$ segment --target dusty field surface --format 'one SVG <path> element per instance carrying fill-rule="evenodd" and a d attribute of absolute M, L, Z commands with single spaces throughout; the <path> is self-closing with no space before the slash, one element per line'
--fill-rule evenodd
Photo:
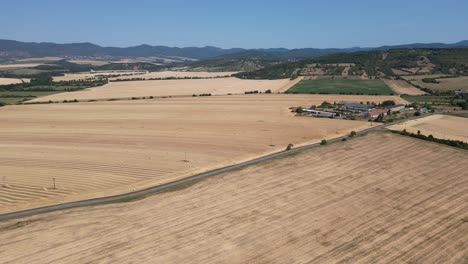
<path fill-rule="evenodd" d="M 288 108 L 292 106 L 316 104 L 312 96 L 266 95 L 253 95 L 163 99 L 147 101 L 130 101 L 12 106 L 0 108 L 0 187 L 0 213 L 48 204 L 126 192 L 167 182 L 198 172 L 233 164 L 265 154 L 283 149 L 290 143 L 297 145 L 308 142 L 318 142 L 322 139 L 346 134 L 353 130 L 360 130 L 370 127 L 369 122 L 295 117 Z M 56 189 L 52 188 L 54 177 L 56 181 Z"/>
<path fill-rule="evenodd" d="M 385 82 L 395 93 L 399 94 L 418 95 L 422 95 L 426 94 L 425 92 L 411 85 L 405 81 L 401 80 L 385 80 Z"/>
<path fill-rule="evenodd" d="M 284 79 L 278 80 L 245 80 L 232 77 L 227 78 L 205 79 L 156 80 L 144 81 L 112 82 L 103 86 L 91 88 L 79 91 L 63 93 L 39 98 L 32 101 L 57 101 L 70 100 L 122 98 L 154 96 L 167 96 L 188 95 L 208 93 L 215 95 L 238 94 L 242 94 L 247 91 L 265 91 L 269 89 L 273 92 L 286 90 L 295 83 L 295 80 Z"/>
<path fill-rule="evenodd" d="M 16 84 L 18 83 L 27 82 L 31 81 L 29 79 L 25 79 L 9 78 L 0 78 L 0 85 Z"/>
<path fill-rule="evenodd" d="M 154 78 L 164 78 L 173 77 L 177 78 L 194 77 L 200 77 L 204 78 L 209 77 L 226 77 L 236 73 L 238 72 L 209 72 L 181 71 L 163 71 L 161 72 L 151 72 L 146 74 L 142 74 L 134 77 L 141 78 L 146 78 L 144 79 Z M 133 77 L 129 77 L 121 76 L 122 77 L 111 78 L 111 80 L 118 79 L 124 79 L 131 78 Z"/>
<path fill-rule="evenodd" d="M 3 263 L 107 263 L 124 262 L 147 263 L 425 263 L 466 263 L 468 236 L 468 181 L 466 177 L 468 152 L 433 143 L 396 135 L 378 133 L 336 144 L 207 179 L 188 188 L 156 195 L 138 201 L 69 210 L 8 221 L 0 223 L 0 257 Z"/>
<path fill-rule="evenodd" d="M 408 121 L 406 122 L 388 127 L 389 129 L 396 130 L 401 130 L 406 129 L 408 132 L 415 133 L 420 130 L 422 134 L 427 136 L 432 134 L 435 138 L 458 140 L 463 141 L 468 143 L 468 118 L 459 117 L 444 115 L 432 115 L 427 117 L 415 120 Z"/>

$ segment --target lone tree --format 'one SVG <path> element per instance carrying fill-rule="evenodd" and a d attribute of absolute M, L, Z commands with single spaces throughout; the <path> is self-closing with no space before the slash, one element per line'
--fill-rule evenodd
<path fill-rule="evenodd" d="M 326 145 L 327 144 L 327 140 L 323 139 L 320 144 L 321 145 Z"/>
<path fill-rule="evenodd" d="M 292 149 L 293 145 L 293 143 L 292 145 L 291 143 L 287 145 L 286 150 L 286 151 L 290 151 Z"/>
<path fill-rule="evenodd" d="M 357 136 L 356 135 L 357 133 L 355 131 L 351 131 L 349 135 L 351 137 Z"/>
<path fill-rule="evenodd" d="M 391 100 L 386 100 L 382 102 L 381 105 L 383 107 L 389 106 L 393 106 L 396 105 L 395 101 Z"/>

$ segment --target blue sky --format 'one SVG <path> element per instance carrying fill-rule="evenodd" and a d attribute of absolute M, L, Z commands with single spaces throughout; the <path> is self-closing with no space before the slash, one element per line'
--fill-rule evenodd
<path fill-rule="evenodd" d="M 364 0 L 330 1 L 260 1 L 250 0 L 212 1 L 202 0 L 182 1 L 178 0 L 166 1 L 111 1 L 29 0 L 1 0 L 0 38 L 26 41 L 67 43 L 76 42 L 89 42 L 106 46 L 129 46 L 143 44 L 185 47 L 190 46 L 205 46 L 255 48 L 269 48 L 278 47 L 295 48 L 314 47 L 314 48 L 393 45 L 417 42 L 439 42 L 452 43 L 468 38 L 468 0 L 422 1 L 418 0 L 392 1 Z"/>

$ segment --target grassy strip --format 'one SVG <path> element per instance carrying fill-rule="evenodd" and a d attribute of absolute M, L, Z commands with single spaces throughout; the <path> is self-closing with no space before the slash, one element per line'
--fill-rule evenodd
<path fill-rule="evenodd" d="M 425 95 L 401 95 L 401 99 L 402 98 L 410 102 L 426 104 L 439 105 L 450 105 L 450 100 L 454 97 L 452 96 L 445 96 Z"/>
<path fill-rule="evenodd" d="M 318 79 L 316 80 L 304 80 L 295 85 L 285 92 L 287 93 L 298 94 L 343 94 L 366 95 L 394 95 L 394 92 L 381 80 L 365 80 L 343 79 Z"/>
<path fill-rule="evenodd" d="M 396 133 L 402 135 L 420 139 L 428 141 L 435 142 L 441 144 L 449 145 L 450 146 L 468 150 L 468 143 L 462 141 L 456 140 L 442 139 L 436 138 L 431 135 L 427 136 L 420 134 L 416 134 L 407 132 L 406 130 L 401 131 L 393 130 L 389 130 L 393 133 Z"/>

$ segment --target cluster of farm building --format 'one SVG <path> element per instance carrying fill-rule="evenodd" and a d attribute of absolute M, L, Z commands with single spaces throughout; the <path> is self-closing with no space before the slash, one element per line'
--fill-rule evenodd
<path fill-rule="evenodd" d="M 376 118 L 380 116 L 385 116 L 391 114 L 399 113 L 403 111 L 409 110 L 416 110 L 412 107 L 407 107 L 402 104 L 383 106 L 377 106 L 374 104 L 366 104 L 353 102 L 349 102 L 329 103 L 325 102 L 318 106 L 313 105 L 308 108 L 301 108 L 299 111 L 296 107 L 295 111 L 301 114 L 301 115 L 318 117 L 331 118 L 356 119 L 363 119 Z M 428 111 L 425 107 L 417 110 L 423 113 Z"/>

